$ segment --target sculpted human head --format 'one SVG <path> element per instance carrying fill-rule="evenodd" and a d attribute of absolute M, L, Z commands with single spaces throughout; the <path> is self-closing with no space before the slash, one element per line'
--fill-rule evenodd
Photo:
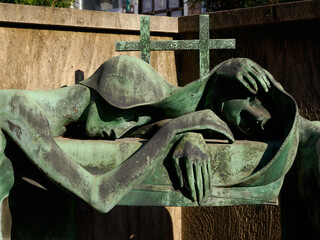
<path fill-rule="evenodd" d="M 243 133 L 247 135 L 255 137 L 255 136 L 259 137 L 264 135 L 266 123 L 272 118 L 269 112 L 255 96 L 251 96 L 244 99 L 229 99 L 222 102 L 221 112 L 228 123 L 232 124 L 233 126 L 237 128 Z"/>

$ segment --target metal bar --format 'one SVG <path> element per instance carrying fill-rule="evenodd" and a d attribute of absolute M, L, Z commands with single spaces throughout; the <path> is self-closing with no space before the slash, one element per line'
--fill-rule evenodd
<path fill-rule="evenodd" d="M 236 49 L 236 40 L 234 39 L 213 39 L 209 40 L 209 49 Z"/>
<path fill-rule="evenodd" d="M 122 41 L 118 41 L 120 42 L 116 42 L 115 49 L 116 47 L 116 51 L 140 51 L 140 42 L 134 41 L 130 42 Z"/>
<path fill-rule="evenodd" d="M 200 74 L 200 78 L 201 78 L 208 74 L 210 70 L 210 61 L 209 52 L 210 54 L 209 47 L 209 33 L 210 35 L 209 28 L 209 16 L 207 15 L 200 15 L 199 18 L 199 60 Z"/>
<path fill-rule="evenodd" d="M 236 49 L 236 43 L 235 39 L 210 39 L 209 20 L 209 15 L 199 15 L 199 39 L 189 40 L 156 41 L 150 41 L 150 20 L 149 16 L 140 16 L 140 42 L 116 42 L 116 51 L 140 51 L 141 58 L 148 63 L 150 63 L 150 52 L 153 51 L 180 50 L 199 50 L 199 57 L 200 77 L 204 77 L 206 75 L 210 72 L 210 49 Z"/>
<path fill-rule="evenodd" d="M 141 16 L 140 19 L 140 43 L 141 59 L 147 62 L 148 63 L 150 63 L 150 17 L 148 16 Z"/>
<path fill-rule="evenodd" d="M 172 50 L 195 50 L 199 49 L 199 40 L 173 40 L 171 41 L 151 41 L 150 46 L 150 50 L 153 51 Z"/>

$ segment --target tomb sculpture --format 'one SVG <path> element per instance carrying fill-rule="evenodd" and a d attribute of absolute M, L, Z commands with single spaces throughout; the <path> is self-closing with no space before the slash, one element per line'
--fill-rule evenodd
<path fill-rule="evenodd" d="M 1 90 L 1 203 L 6 199 L 13 184 L 13 170 L 5 152 L 8 143 L 14 142 L 43 173 L 55 183 L 79 197 L 99 211 L 107 212 L 146 177 L 149 173 L 173 151 L 171 165 L 175 169 L 177 190 L 184 188 L 190 193 L 185 196 L 200 205 L 217 205 L 212 202 L 212 187 L 221 188 L 228 195 L 230 190 L 234 191 L 235 197 L 224 205 L 236 203 L 236 199 L 249 195 L 253 202 L 264 190 L 277 197 L 285 174 L 290 168 L 296 156 L 299 142 L 304 148 L 300 155 L 305 162 L 305 154 L 315 167 L 311 170 L 304 169 L 318 175 L 317 139 L 319 128 L 317 123 L 310 122 L 299 116 L 295 101 L 282 88 L 267 71 L 249 59 L 240 58 L 228 60 L 218 65 L 206 76 L 183 87 L 176 87 L 169 84 L 148 64 L 137 58 L 124 55 L 112 58 L 105 63 L 89 78 L 76 85 L 59 89 L 30 91 L 24 90 Z M 87 170 L 68 155 L 55 141 L 55 137 L 64 135 L 68 127 L 78 123 L 79 129 L 87 138 L 112 139 L 127 137 L 151 138 L 150 140 L 127 159 L 110 171 L 96 175 Z M 230 178 L 225 175 L 227 164 L 222 162 L 225 166 L 224 172 L 217 173 L 213 167 L 215 158 L 209 151 L 204 138 L 225 139 L 231 144 L 236 139 L 270 142 L 273 147 L 254 167 L 251 172 L 239 179 Z M 242 159 L 240 154 L 237 160 L 246 164 L 247 159 Z M 167 204 L 181 205 L 173 200 Z"/>
<path fill-rule="evenodd" d="M 276 203 L 285 176 L 296 158 L 301 167 L 300 181 L 301 196 L 310 207 L 308 211 L 309 217 L 315 225 L 319 220 L 318 208 L 319 200 L 311 197 L 309 191 L 305 191 L 305 184 L 314 178 L 319 185 L 319 143 L 320 123 L 306 120 L 300 116 L 295 101 L 273 77 L 270 73 L 251 60 L 244 58 L 235 58 L 222 62 L 201 78 L 183 87 L 178 87 L 168 84 L 149 64 L 138 58 L 123 55 L 110 59 L 100 66 L 92 76 L 73 86 L 52 90 L 0 90 L 0 172 L 0 227 L 6 226 L 4 214 L 7 210 L 9 193 L 14 183 L 14 169 L 6 151 L 9 145 L 13 145 L 22 150 L 28 159 L 51 181 L 86 202 L 98 211 L 107 212 L 117 204 L 124 204 L 194 206 L 216 206 L 242 204 Z M 85 160 L 68 153 L 72 147 L 64 148 L 70 141 L 74 148 L 78 143 L 75 138 L 95 144 L 105 141 L 126 138 L 149 139 L 142 145 L 117 164 L 105 171 L 105 166 L 95 165 L 95 158 Z M 142 198 L 133 191 L 148 177 L 157 175 L 157 167 L 165 162 L 170 171 L 166 173 L 175 189 L 170 188 L 149 187 L 149 198 Z M 224 153 L 210 150 L 210 144 L 206 139 L 218 140 L 224 147 Z M 251 148 L 250 140 L 264 143 L 260 155 L 255 157 L 256 150 Z M 155 184 L 163 179 L 153 178 Z M 0 239 L 6 229 L 1 229 Z M 236 145 L 238 140 L 243 145 Z M 69 138 L 61 140 L 61 136 Z M 107 164 L 108 158 L 103 159 Z M 243 153 L 247 149 L 247 156 Z"/>

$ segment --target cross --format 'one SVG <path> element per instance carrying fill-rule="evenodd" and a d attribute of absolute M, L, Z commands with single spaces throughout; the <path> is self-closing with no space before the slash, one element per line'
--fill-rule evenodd
<path fill-rule="evenodd" d="M 209 34 L 210 34 L 209 25 L 209 15 L 199 15 L 199 39 L 189 40 L 156 41 L 150 41 L 150 20 L 149 16 L 140 16 L 140 41 L 124 42 L 116 42 L 116 51 L 141 51 L 141 58 L 148 63 L 150 63 L 150 51 L 178 50 L 199 50 L 199 58 L 200 74 L 200 78 L 208 74 L 210 70 L 210 49 L 235 49 L 235 39 L 210 39 Z"/>

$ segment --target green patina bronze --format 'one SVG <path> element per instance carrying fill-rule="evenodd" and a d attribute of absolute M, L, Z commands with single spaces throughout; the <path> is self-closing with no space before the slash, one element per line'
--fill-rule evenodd
<path fill-rule="evenodd" d="M 28 178 L 48 189 L 52 188 L 46 179 L 50 180 L 67 191 L 80 198 L 99 211 L 107 212 L 117 204 L 130 205 L 217 206 L 243 204 L 276 204 L 284 178 L 298 154 L 303 181 L 311 176 L 319 182 L 319 123 L 310 122 L 300 117 L 295 101 L 267 71 L 249 59 L 239 58 L 227 60 L 216 66 L 206 76 L 183 87 L 169 85 L 146 61 L 131 56 L 118 56 L 108 60 L 89 78 L 74 86 L 48 91 L 0 90 L 0 158 L 1 237 L 7 236 L 4 227 L 8 218 L 6 201 L 15 178 Z M 307 207 L 311 197 L 301 189 L 312 224 L 319 220 L 317 212 Z M 23 165 L 29 161 L 41 172 L 40 176 Z M 24 157 L 14 158 L 19 150 Z M 313 200 L 315 210 L 319 208 L 318 202 Z M 17 166 L 20 171 L 13 172 Z M 137 138 L 146 140 L 137 142 Z"/>
<path fill-rule="evenodd" d="M 141 51 L 141 58 L 148 63 L 150 63 L 150 51 L 180 50 L 199 50 L 199 57 L 200 77 L 203 77 L 209 73 L 210 69 L 210 49 L 235 49 L 235 39 L 210 39 L 209 22 L 209 15 L 199 15 L 199 40 L 183 40 L 161 41 L 150 41 L 150 20 L 149 16 L 140 16 L 140 42 L 116 42 L 116 51 Z"/>
<path fill-rule="evenodd" d="M 211 179 L 213 187 L 206 201 L 201 203 L 204 206 L 221 206 L 235 204 L 278 204 L 278 195 L 282 184 L 283 178 L 270 185 L 257 186 L 254 191 L 251 191 L 246 195 L 240 193 L 247 188 L 232 187 L 234 188 L 221 188 L 221 185 L 232 184 L 251 175 L 259 164 L 264 154 L 270 155 L 279 148 L 280 142 L 256 142 L 245 140 L 236 141 L 232 144 L 228 144 L 224 141 L 215 140 L 206 142 L 210 156 L 215 156 L 215 160 L 211 162 L 211 170 L 212 174 Z M 121 139 L 115 141 L 101 140 L 81 140 L 61 138 L 54 138 L 58 145 L 65 151 L 67 155 L 84 168 L 91 173 L 96 175 L 105 173 L 119 166 L 135 152 L 142 148 L 147 141 L 143 140 L 127 138 Z M 159 206 L 169 206 L 173 205 L 184 206 L 198 206 L 198 202 L 192 201 L 189 197 L 185 196 L 179 191 L 175 190 L 168 172 L 174 172 L 174 167 L 165 161 L 164 165 L 161 161 L 149 175 L 117 204 L 124 205 L 132 205 Z M 194 133 L 190 133 L 183 139 L 190 140 L 198 144 L 197 140 L 200 136 L 195 136 Z M 239 159 L 247 159 L 247 161 L 239 161 Z M 91 161 L 93 157 L 96 161 Z"/>

